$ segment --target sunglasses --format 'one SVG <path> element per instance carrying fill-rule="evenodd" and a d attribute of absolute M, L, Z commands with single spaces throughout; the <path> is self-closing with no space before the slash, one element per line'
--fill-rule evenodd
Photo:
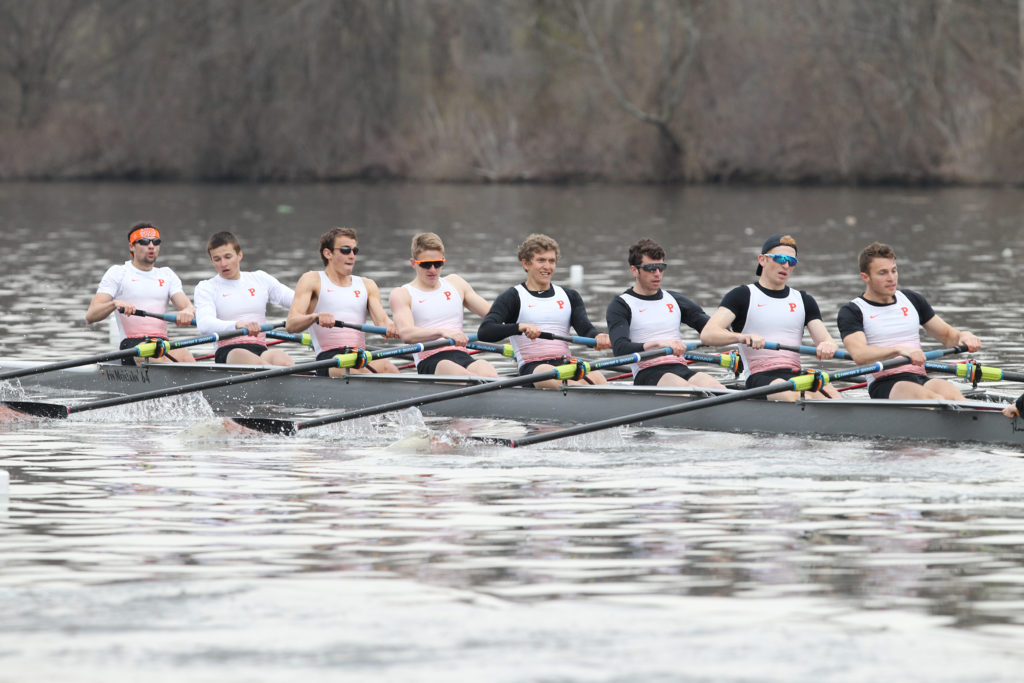
<path fill-rule="evenodd" d="M 445 263 L 445 258 L 440 260 L 417 260 L 413 262 L 418 266 L 426 270 L 433 268 L 439 269 L 443 267 Z"/>
<path fill-rule="evenodd" d="M 332 250 L 339 252 L 344 255 L 354 254 L 358 255 L 359 251 L 359 247 L 351 247 L 346 245 L 341 247 L 336 247 Z"/>
<path fill-rule="evenodd" d="M 794 268 L 798 263 L 798 259 L 796 257 L 780 254 L 763 254 L 777 263 L 781 265 L 787 265 Z"/>
<path fill-rule="evenodd" d="M 162 241 L 160 238 L 140 238 L 133 243 L 137 245 L 148 246 L 152 243 L 155 246 L 159 246 Z"/>
<path fill-rule="evenodd" d="M 663 262 L 659 263 L 651 263 L 635 266 L 639 269 L 649 273 L 658 272 L 664 272 L 667 267 L 667 264 Z"/>

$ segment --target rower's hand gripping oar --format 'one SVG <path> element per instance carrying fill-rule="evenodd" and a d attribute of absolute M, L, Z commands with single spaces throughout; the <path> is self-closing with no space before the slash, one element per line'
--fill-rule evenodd
<path fill-rule="evenodd" d="M 312 346 L 312 339 L 309 333 L 297 334 L 274 330 L 264 330 L 267 337 L 297 343 L 308 347 Z M 171 313 L 158 314 L 145 311 L 146 310 L 137 309 L 132 315 L 144 317 L 151 317 L 174 323 L 177 321 L 175 314 Z M 189 325 L 196 326 L 196 321 L 194 319 Z M 119 309 L 122 313 L 124 309 Z M 283 324 L 275 326 L 282 326 Z"/>
<path fill-rule="evenodd" d="M 372 360 L 456 345 L 450 338 L 398 348 L 371 352 L 359 348 L 351 353 L 337 355 L 327 359 L 262 371 L 234 374 L 230 377 L 122 396 L 70 406 L 49 403 L 20 401 L 0 401 L 0 405 L 31 415 L 60 419 L 76 413 L 138 402 L 150 399 L 168 397 L 262 380 L 301 372 L 333 367 L 351 367 L 362 368 Z"/>
<path fill-rule="evenodd" d="M 466 348 L 482 351 L 497 353 L 507 357 L 514 357 L 514 352 L 510 344 L 498 345 L 476 341 L 476 335 L 468 335 L 470 342 L 466 344 Z M 341 321 L 335 321 L 334 327 L 354 329 L 369 333 L 386 335 L 387 329 L 383 327 L 367 324 L 358 324 Z"/>
<path fill-rule="evenodd" d="M 528 436 L 518 439 L 505 439 L 485 438 L 481 440 L 511 447 L 519 447 L 592 432 L 610 428 L 744 400 L 750 398 L 756 398 L 784 391 L 815 391 L 832 381 L 875 372 L 911 363 L 911 358 L 899 357 L 832 373 L 813 371 L 793 377 L 788 381 L 674 405 L 666 406 L 662 408 L 575 426 L 556 431 Z M 967 352 L 967 345 L 925 352 L 926 358 L 936 358 L 949 354 Z"/>
<path fill-rule="evenodd" d="M 1024 381 L 1024 373 L 1006 370 L 995 367 L 980 365 L 971 360 L 968 360 L 952 364 L 927 361 L 923 364 L 926 370 L 951 374 L 964 379 L 976 386 L 981 381 Z M 804 345 L 796 346 L 789 346 L 772 342 L 766 342 L 765 349 L 792 351 L 808 355 L 815 355 L 817 350 L 813 347 Z M 847 352 L 839 350 L 835 354 L 835 358 L 852 360 L 852 356 Z"/>
<path fill-rule="evenodd" d="M 558 380 L 580 379 L 588 373 L 606 367 L 634 362 L 657 356 L 671 355 L 673 351 L 669 346 L 644 352 L 593 362 L 580 361 L 555 367 L 550 370 L 461 388 L 420 397 L 416 397 L 345 412 L 341 412 L 301 421 L 264 418 L 235 417 L 231 419 L 240 425 L 260 431 L 292 435 L 300 430 L 437 402 L 466 397 L 510 387 L 520 386 L 553 379 Z"/>
<path fill-rule="evenodd" d="M 170 350 L 214 342 L 247 334 L 248 330 L 235 330 L 230 332 L 199 337 L 171 342 L 164 340 L 150 340 L 128 348 L 39 366 L 0 373 L 0 380 L 11 379 L 107 361 L 135 357 L 160 357 Z M 286 323 L 282 321 L 277 323 L 268 323 L 260 327 L 265 331 L 269 331 L 277 327 L 281 327 Z"/>

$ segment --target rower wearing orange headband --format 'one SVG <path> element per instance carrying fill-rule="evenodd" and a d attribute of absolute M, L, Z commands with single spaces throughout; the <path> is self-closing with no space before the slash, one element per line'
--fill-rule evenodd
<path fill-rule="evenodd" d="M 114 319 L 121 349 L 130 348 L 149 338 L 168 339 L 167 323 L 159 318 L 133 315 L 139 310 L 162 315 L 167 312 L 169 302 L 173 303 L 177 311 L 176 321 L 179 326 L 189 326 L 195 315 L 194 307 L 183 290 L 181 281 L 169 267 L 155 267 L 162 241 L 159 230 L 154 224 L 142 222 L 132 225 L 128 234 L 128 246 L 131 259 L 123 264 L 111 266 L 106 272 L 86 313 L 86 322 L 93 323 L 108 318 L 112 312 L 118 311 Z M 150 362 L 195 361 L 189 349 L 176 349 L 168 352 L 169 358 L 151 358 Z M 141 358 L 128 358 L 124 363 L 141 362 Z"/>

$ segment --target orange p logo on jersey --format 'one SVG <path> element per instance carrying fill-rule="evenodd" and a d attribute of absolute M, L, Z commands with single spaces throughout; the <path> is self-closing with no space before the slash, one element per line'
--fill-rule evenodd
<path fill-rule="evenodd" d="M 165 280 L 163 279 L 158 279 L 158 283 L 160 287 L 163 287 L 165 283 Z"/>
<path fill-rule="evenodd" d="M 904 317 L 908 317 L 908 313 L 909 309 L 906 307 L 901 307 L 900 311 L 901 310 L 904 316 Z"/>
<path fill-rule="evenodd" d="M 797 305 L 798 304 L 790 302 L 792 303 L 789 303 L 790 312 L 796 312 L 797 306 Z"/>
<path fill-rule="evenodd" d="M 361 293 L 361 291 L 359 290 L 354 290 L 354 294 L 355 298 L 359 298 Z"/>
<path fill-rule="evenodd" d="M 669 312 L 672 313 L 674 312 L 674 304 L 670 303 L 667 303 L 666 305 L 668 309 Z"/>
<path fill-rule="evenodd" d="M 251 296 L 255 296 L 255 289 L 253 288 L 249 288 L 248 290 Z"/>
<path fill-rule="evenodd" d="M 558 300 L 557 303 L 560 310 L 564 309 L 564 300 Z"/>
<path fill-rule="evenodd" d="M 446 298 L 446 300 L 451 300 L 451 292 L 449 291 L 445 291 L 444 294 Z"/>

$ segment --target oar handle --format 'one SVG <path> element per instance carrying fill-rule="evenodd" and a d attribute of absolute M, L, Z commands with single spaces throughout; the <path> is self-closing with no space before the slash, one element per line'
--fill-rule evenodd
<path fill-rule="evenodd" d="M 765 341 L 765 348 L 771 350 L 780 350 L 794 352 L 806 355 L 817 355 L 817 350 L 814 346 L 803 345 L 795 346 L 782 344 L 777 342 Z M 852 356 L 847 352 L 843 350 L 837 350 L 834 355 L 834 358 L 848 360 L 852 360 Z"/>
<path fill-rule="evenodd" d="M 388 332 L 384 327 L 367 324 L 358 324 L 341 321 L 335 321 L 334 327 L 354 329 L 369 333 L 384 335 Z M 472 335 L 467 335 L 470 341 L 472 342 L 477 340 L 477 335 L 471 334 Z"/>
<path fill-rule="evenodd" d="M 597 343 L 596 338 L 561 334 L 549 332 L 541 332 L 538 338 L 549 340 L 555 340 L 564 341 L 570 343 L 582 345 L 595 348 Z"/>
<path fill-rule="evenodd" d="M 176 314 L 172 313 L 165 313 L 161 314 L 148 312 L 137 308 L 136 310 L 132 315 L 136 316 L 157 318 L 168 322 L 175 323 L 177 320 Z M 194 327 L 197 324 L 194 318 L 189 324 Z M 118 309 L 119 312 L 123 314 L 125 310 L 123 307 Z"/>

